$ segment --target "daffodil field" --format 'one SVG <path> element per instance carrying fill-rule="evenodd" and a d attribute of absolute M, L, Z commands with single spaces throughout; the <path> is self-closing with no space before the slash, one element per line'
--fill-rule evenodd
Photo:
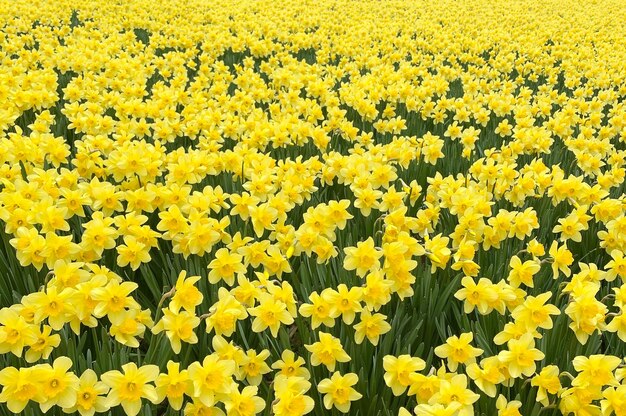
<path fill-rule="evenodd" d="M 0 0 L 0 415 L 292 416 L 311 415 L 407 416 L 626 415 L 626 5 L 625 1 L 365 0 L 276 1 L 270 0 L 190 1 Z"/>

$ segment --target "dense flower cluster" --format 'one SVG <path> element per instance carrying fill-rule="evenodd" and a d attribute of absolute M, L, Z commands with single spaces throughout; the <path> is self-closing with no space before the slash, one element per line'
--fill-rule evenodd
<path fill-rule="evenodd" d="M 626 52 L 626 8 L 623 1 L 593 2 L 562 1 L 502 3 L 487 1 L 230 1 L 117 2 L 0 0 L 0 91 L 0 414 L 170 414 L 228 416 L 331 414 L 376 415 L 626 415 Z"/>

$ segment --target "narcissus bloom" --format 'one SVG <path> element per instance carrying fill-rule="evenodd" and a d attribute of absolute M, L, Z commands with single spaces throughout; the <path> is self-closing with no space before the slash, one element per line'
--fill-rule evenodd
<path fill-rule="evenodd" d="M 130 265 L 133 270 L 137 270 L 142 263 L 148 263 L 151 259 L 149 252 L 150 247 L 140 242 L 132 235 L 126 235 L 124 238 L 124 244 L 116 247 L 118 253 L 117 262 L 118 266 L 123 267 Z"/>
<path fill-rule="evenodd" d="M 181 347 L 181 341 L 190 344 L 194 344 L 198 342 L 198 338 L 195 332 L 195 328 L 199 325 L 200 319 L 194 314 L 184 310 L 175 312 L 168 308 L 162 308 L 163 317 L 156 323 L 152 329 L 153 334 L 158 334 L 164 331 L 171 344 L 172 349 L 176 354 L 180 353 Z"/>
<path fill-rule="evenodd" d="M 246 318 L 248 314 L 244 306 L 225 288 L 218 289 L 218 301 L 209 308 L 209 315 L 206 320 L 206 332 L 210 333 L 214 330 L 217 335 L 224 336 L 231 336 L 235 329 L 238 321 Z"/>
<path fill-rule="evenodd" d="M 258 390 L 257 386 L 247 386 L 240 392 L 236 389 L 231 392 L 225 399 L 225 408 L 228 415 L 239 416 L 253 416 L 261 412 L 265 407 L 265 400 L 257 396 Z"/>
<path fill-rule="evenodd" d="M 622 385 L 615 387 L 609 387 L 602 391 L 603 399 L 600 403 L 602 414 L 611 414 L 612 411 L 616 415 L 623 414 L 626 410 L 626 400 L 623 399 L 626 397 L 626 385 Z"/>
<path fill-rule="evenodd" d="M 313 410 L 315 403 L 313 399 L 306 394 L 311 387 L 311 383 L 301 377 L 295 376 L 289 377 L 279 374 L 274 381 L 274 388 L 276 400 L 272 407 L 273 412 L 278 416 L 302 416 L 309 413 Z"/>
<path fill-rule="evenodd" d="M 626 315 L 623 311 L 618 315 L 613 317 L 611 321 L 606 325 L 606 330 L 610 332 L 617 333 L 618 337 L 624 342 L 626 342 Z M 28 356 L 28 351 L 27 354 Z"/>
<path fill-rule="evenodd" d="M 358 287 L 351 287 L 350 289 L 343 283 L 338 286 L 336 291 L 331 289 L 325 290 L 322 294 L 330 306 L 330 316 L 336 318 L 342 315 L 343 322 L 349 325 L 354 321 L 356 313 L 360 311 L 362 307 L 360 303 L 362 295 L 362 288 Z"/>
<path fill-rule="evenodd" d="M 158 397 L 158 402 L 162 402 L 166 397 L 169 404 L 174 410 L 180 410 L 182 407 L 184 396 L 185 394 L 190 395 L 192 394 L 192 384 L 187 370 L 180 370 L 180 364 L 172 361 L 168 361 L 167 366 L 167 373 L 160 374 L 155 381 L 156 390 Z"/>
<path fill-rule="evenodd" d="M 366 310 L 361 312 L 360 317 L 360 322 L 354 326 L 355 331 L 355 342 L 360 345 L 366 337 L 375 347 L 378 343 L 380 336 L 390 331 L 392 327 L 386 321 L 386 316 L 379 313 L 372 314 Z"/>
<path fill-rule="evenodd" d="M 472 346 L 473 337 L 473 333 L 464 333 L 459 336 L 452 336 L 447 339 L 445 344 L 439 346 L 434 349 L 436 355 L 441 358 L 447 359 L 448 367 L 451 371 L 456 371 L 459 364 L 470 364 L 475 362 L 475 358 L 483 353 L 483 350 Z"/>
<path fill-rule="evenodd" d="M 33 363 L 42 358 L 47 359 L 53 350 L 55 348 L 59 346 L 61 339 L 59 334 L 52 334 L 52 327 L 45 325 L 43 325 L 40 332 L 39 330 L 36 335 L 37 339 L 29 348 L 26 352 L 24 357 L 28 363 Z"/>
<path fill-rule="evenodd" d="M 553 260 L 552 264 L 553 276 L 556 279 L 561 271 L 565 276 L 571 276 L 571 271 L 569 267 L 573 262 L 574 260 L 572 253 L 568 250 L 565 244 L 559 247 L 555 240 L 550 247 L 549 254 Z"/>
<path fill-rule="evenodd" d="M 237 274 L 244 273 L 246 268 L 242 262 L 242 256 L 236 253 L 231 252 L 225 248 L 220 248 L 215 254 L 215 259 L 210 262 L 208 266 L 210 270 L 209 275 L 209 279 L 210 283 L 215 284 L 221 280 L 223 280 L 227 285 L 231 286 L 234 284 Z"/>
<path fill-rule="evenodd" d="M 159 373 L 159 368 L 155 365 L 147 365 L 139 367 L 134 363 L 132 362 L 122 365 L 122 372 L 114 370 L 104 373 L 101 377 L 102 381 L 111 389 L 106 398 L 106 406 L 111 407 L 121 405 L 127 415 L 134 416 L 140 413 L 142 403 L 142 399 L 146 399 L 153 403 L 158 403 L 158 395 L 155 388 L 151 383 L 155 381 Z"/>
<path fill-rule="evenodd" d="M 311 319 L 311 328 L 316 329 L 322 324 L 328 327 L 333 327 L 335 323 L 335 319 L 331 315 L 332 307 L 329 301 L 327 300 L 328 296 L 328 292 L 322 292 L 322 296 L 316 292 L 312 292 L 309 296 L 309 301 L 312 303 L 304 303 L 300 306 L 299 311 L 300 315 Z M 331 289 L 325 289 L 325 291 L 329 291 Z"/>
<path fill-rule="evenodd" d="M 614 280 L 616 276 L 626 279 L 626 259 L 623 254 L 620 250 L 612 250 L 610 254 L 612 259 L 612 260 L 607 263 L 605 267 L 607 269 L 606 280 L 610 281 Z"/>
<path fill-rule="evenodd" d="M 306 344 L 305 348 L 311 352 L 311 364 L 315 366 L 323 364 L 331 371 L 334 371 L 336 362 L 348 362 L 351 358 L 344 350 L 339 339 L 334 337 L 330 334 L 319 331 L 319 341 L 312 344 Z"/>
<path fill-rule="evenodd" d="M 56 287 L 51 287 L 46 291 L 36 292 L 25 297 L 22 302 L 26 306 L 32 306 L 35 310 L 34 319 L 34 323 L 39 323 L 46 319 L 51 327 L 56 331 L 60 330 L 68 320 L 74 309 L 72 305 L 71 298 L 74 292 L 71 289 L 67 288 L 59 292 Z"/>
<path fill-rule="evenodd" d="M 575 370 L 579 372 L 576 378 L 572 381 L 572 385 L 581 387 L 588 386 L 594 386 L 617 385 L 617 381 L 614 375 L 614 370 L 620 365 L 622 360 L 617 356 L 597 354 L 588 357 L 584 356 L 578 356 L 574 358 L 573 363 Z"/>
<path fill-rule="evenodd" d="M 182 308 L 189 312 L 194 312 L 196 306 L 202 302 L 203 298 L 202 294 L 195 285 L 201 278 L 200 276 L 191 276 L 187 277 L 186 273 L 183 269 L 179 274 L 176 282 L 174 288 L 175 291 L 170 303 L 170 307 L 175 313 Z"/>
<path fill-rule="evenodd" d="M 510 284 L 515 287 L 519 287 L 522 283 L 528 287 L 533 288 L 534 284 L 533 279 L 534 275 L 538 273 L 541 267 L 539 262 L 535 260 L 529 260 L 522 262 L 518 256 L 513 256 L 510 261 L 509 265 L 511 269 L 507 278 Z"/>
<path fill-rule="evenodd" d="M 287 377 L 300 377 L 306 380 L 310 379 L 310 374 L 308 370 L 304 367 L 305 362 L 302 357 L 298 357 L 290 350 L 284 350 L 281 355 L 281 359 L 273 363 L 271 367 L 273 369 L 279 370 L 279 373 Z"/>
<path fill-rule="evenodd" d="M 395 357 L 391 355 L 383 356 L 383 367 L 385 371 L 384 378 L 386 384 L 391 388 L 394 395 L 397 396 L 401 395 L 411 383 L 410 376 L 416 372 L 425 369 L 425 363 L 420 357 L 412 357 L 409 355 L 402 355 Z"/>
<path fill-rule="evenodd" d="M 63 410 L 69 413 L 78 411 L 81 416 L 93 416 L 96 412 L 100 413 L 105 411 L 109 408 L 106 403 L 106 397 L 103 396 L 111 389 L 106 384 L 98 380 L 96 373 L 92 369 L 88 369 L 80 376 L 77 388 L 75 405 L 69 408 Z"/>
<path fill-rule="evenodd" d="M 28 345 L 33 345 L 37 340 L 37 333 L 36 326 L 28 322 L 14 310 L 10 308 L 2 308 L 0 311 L 0 354 L 4 354 L 10 351 L 16 356 L 21 357 L 24 347 Z"/>
<path fill-rule="evenodd" d="M 252 316 L 255 317 L 252 323 L 252 330 L 255 332 L 261 332 L 269 327 L 272 335 L 276 337 L 281 324 L 288 325 L 292 324 L 294 320 L 291 314 L 288 312 L 287 307 L 282 301 L 275 299 L 271 294 L 263 293 L 259 299 L 259 306 L 248 309 L 248 313 Z"/>
<path fill-rule="evenodd" d="M 217 401 L 222 399 L 232 392 L 236 388 L 236 384 L 232 378 L 235 374 L 236 368 L 235 362 L 231 360 L 222 360 L 217 354 L 210 354 L 203 359 L 202 363 L 196 362 L 192 363 L 188 368 L 189 377 L 193 384 L 194 396 L 206 406 L 213 406 Z"/>
<path fill-rule="evenodd" d="M 99 317 L 107 316 L 123 315 L 125 308 L 134 309 L 139 309 L 139 305 L 135 299 L 129 294 L 138 288 L 138 284 L 134 282 L 125 282 L 119 283 L 116 279 L 108 282 L 106 286 L 94 289 L 92 297 L 97 303 L 94 310 L 94 316 Z"/>
<path fill-rule="evenodd" d="M 476 402 L 480 396 L 467 388 L 467 378 L 465 374 L 453 375 L 450 379 L 441 380 L 439 391 L 433 395 L 429 401 L 429 404 L 440 404 L 446 406 L 456 403 L 460 406 L 458 407 L 459 415 L 471 415 L 472 411 L 472 404 Z"/>
<path fill-rule="evenodd" d="M 343 266 L 347 270 L 356 270 L 357 276 L 364 277 L 369 272 L 380 267 L 379 260 L 382 257 L 383 253 L 374 246 L 374 241 L 370 236 L 367 240 L 358 242 L 356 247 L 347 247 L 343 249 L 346 255 Z"/>
<path fill-rule="evenodd" d="M 13 413 L 18 414 L 23 411 L 30 401 L 41 402 L 45 401 L 46 397 L 39 385 L 44 368 L 40 366 L 19 368 L 9 367 L 0 370 L 0 383 L 3 387 L 0 397 L 0 403 L 6 403 L 7 408 Z"/>
<path fill-rule="evenodd" d="M 348 413 L 350 409 L 352 400 L 353 401 L 359 400 L 363 396 L 352 387 L 358 383 L 358 376 L 353 373 L 349 373 L 343 376 L 338 372 L 334 372 L 330 378 L 323 379 L 318 385 L 318 391 L 322 394 L 324 394 L 323 402 L 326 409 L 330 410 L 333 406 L 343 413 Z"/>
<path fill-rule="evenodd" d="M 467 374 L 481 390 L 490 397 L 495 397 L 496 393 L 496 386 L 506 380 L 500 369 L 501 364 L 497 356 L 485 358 L 481 361 L 480 366 L 476 363 L 468 364 L 466 371 Z"/>
<path fill-rule="evenodd" d="M 251 385 L 257 386 L 261 383 L 263 376 L 271 371 L 270 367 L 267 365 L 266 361 L 270 354 L 269 350 L 265 349 L 258 353 L 253 349 L 247 351 L 244 357 L 240 360 L 239 367 L 239 379 L 244 379 Z"/>
<path fill-rule="evenodd" d="M 531 385 L 538 387 L 538 390 L 536 400 L 545 406 L 549 404 L 548 394 L 556 395 L 561 390 L 562 386 L 559 378 L 560 372 L 558 367 L 554 365 L 549 365 L 544 367 L 539 374 L 534 376 L 531 380 Z"/>
<path fill-rule="evenodd" d="M 536 366 L 535 362 L 544 358 L 544 353 L 535 348 L 534 337 L 529 333 L 523 335 L 518 339 L 510 339 L 507 344 L 508 350 L 501 351 L 498 356 L 502 362 L 506 364 L 511 377 L 517 378 L 522 375 L 529 377 L 535 372 Z"/>
<path fill-rule="evenodd" d="M 524 302 L 513 310 L 511 314 L 512 318 L 520 322 L 524 322 L 531 331 L 537 328 L 551 329 L 553 325 L 552 320 L 550 315 L 559 315 L 560 311 L 555 305 L 545 303 L 552 297 L 552 292 L 546 292 L 535 297 L 533 296 L 528 296 Z"/>
<path fill-rule="evenodd" d="M 75 406 L 77 398 L 76 395 L 79 385 L 79 379 L 74 373 L 69 371 L 73 364 L 71 360 L 67 357 L 60 357 L 54 360 L 53 365 L 46 365 L 42 366 L 41 379 L 40 378 L 42 392 L 46 400 L 40 403 L 40 407 L 43 412 L 47 412 L 53 406 L 58 406 L 62 408 L 69 408 Z"/>
<path fill-rule="evenodd" d="M 463 288 L 458 290 L 455 294 L 455 298 L 464 301 L 464 311 L 466 314 L 472 312 L 476 307 L 482 315 L 489 313 L 493 309 L 490 305 L 494 304 L 498 299 L 498 294 L 492 282 L 486 278 L 482 278 L 476 283 L 471 276 L 464 276 L 461 282 Z"/>

